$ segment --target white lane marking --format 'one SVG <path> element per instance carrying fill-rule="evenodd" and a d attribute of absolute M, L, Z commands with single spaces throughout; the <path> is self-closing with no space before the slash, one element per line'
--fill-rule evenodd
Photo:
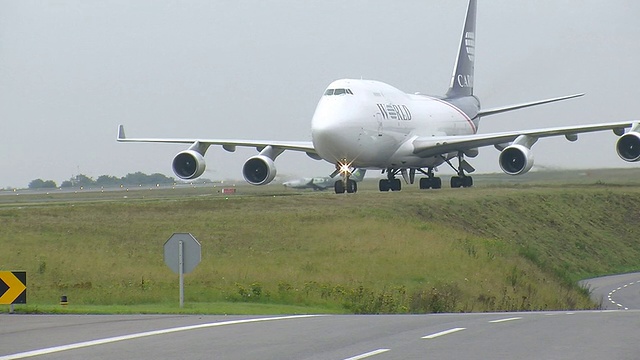
<path fill-rule="evenodd" d="M 622 290 L 634 285 L 640 283 L 640 281 L 634 281 L 636 282 L 631 282 L 622 286 L 618 287 L 618 288 L 613 290 L 608 294 L 608 298 L 607 298 L 609 301 L 620 309 L 624 308 L 624 310 L 628 310 L 629 308 L 628 307 L 624 307 L 623 304 L 619 303 L 613 299 L 614 294 L 618 291 L 622 291 Z"/>
<path fill-rule="evenodd" d="M 0 360 L 10 360 L 49 354 L 64 351 L 99 345 L 145 337 L 160 335 L 184 331 L 222 326 L 269 321 L 293 319 L 314 317 L 322 315 L 297 315 L 295 316 L 287 316 L 249 319 L 200 324 L 152 331 L 145 332 L 113 337 L 88 341 L 65 345 L 24 352 L 2 356 L 0 356 Z"/>
<path fill-rule="evenodd" d="M 356 360 L 363 359 L 376 355 L 389 351 L 391 350 L 389 349 L 380 349 L 358 355 L 354 356 L 343 360 Z"/>
<path fill-rule="evenodd" d="M 509 318 L 494 320 L 488 322 L 490 323 L 498 323 L 511 321 L 518 320 L 522 319 L 522 317 L 511 317 L 513 318 Z"/>
<path fill-rule="evenodd" d="M 443 331 L 422 337 L 422 339 L 432 339 L 441 336 L 446 335 L 460 331 L 467 329 L 465 328 L 454 328 L 452 329 Z"/>

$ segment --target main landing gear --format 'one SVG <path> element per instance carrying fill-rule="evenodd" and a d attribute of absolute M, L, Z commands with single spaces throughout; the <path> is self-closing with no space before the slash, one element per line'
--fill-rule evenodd
<path fill-rule="evenodd" d="M 449 160 L 445 160 L 449 166 L 457 172 L 457 176 L 452 176 L 450 182 L 451 188 L 469 187 L 473 187 L 473 177 L 465 175 L 465 171 L 472 174 L 475 170 L 469 163 L 464 160 L 464 156 L 463 152 L 458 152 L 458 168 L 454 167 Z"/>
<path fill-rule="evenodd" d="M 429 167 L 425 173 L 421 168 L 420 172 L 426 175 L 428 177 L 419 179 L 419 189 L 441 189 L 442 185 L 442 181 L 440 177 L 435 177 L 433 167 Z"/>
<path fill-rule="evenodd" d="M 427 176 L 419 179 L 419 185 L 420 189 L 440 189 L 442 186 L 441 178 L 434 176 L 434 168 L 432 166 L 426 171 L 420 168 L 400 169 L 389 168 L 385 170 L 387 174 L 387 179 L 381 179 L 379 182 L 379 190 L 383 192 L 390 191 L 401 191 L 401 180 L 395 177 L 399 172 L 407 183 L 412 185 L 415 181 L 415 175 L 417 171 Z"/>
<path fill-rule="evenodd" d="M 434 167 L 429 167 L 426 171 L 421 168 L 400 169 L 390 168 L 383 170 L 383 174 L 386 170 L 387 178 L 379 180 L 379 190 L 383 192 L 392 191 L 401 191 L 401 181 L 395 177 L 400 173 L 407 184 L 413 184 L 415 180 L 415 174 L 418 172 L 426 176 L 419 179 L 419 189 L 439 189 L 443 186 L 441 178 L 434 175 Z M 473 186 L 473 178 L 465 174 L 474 172 L 475 170 L 469 163 L 464 160 L 464 152 L 459 152 L 457 156 L 458 160 L 458 167 L 454 166 L 449 159 L 442 157 L 442 160 L 447 163 L 450 167 L 456 171 L 457 175 L 451 177 L 450 184 L 452 188 L 465 188 Z"/>
<path fill-rule="evenodd" d="M 395 178 L 395 175 L 401 170 L 388 168 L 387 171 L 387 179 L 383 179 L 379 180 L 379 190 L 383 192 L 392 191 L 401 191 L 401 183 L 400 179 Z"/>

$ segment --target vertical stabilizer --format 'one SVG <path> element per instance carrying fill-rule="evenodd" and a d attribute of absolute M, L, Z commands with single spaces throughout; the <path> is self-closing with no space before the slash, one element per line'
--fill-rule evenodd
<path fill-rule="evenodd" d="M 465 22 L 462 34 L 455 66 L 452 75 L 450 87 L 446 95 L 449 98 L 453 98 L 473 95 L 474 64 L 475 48 L 476 11 L 476 6 L 477 0 L 470 0 L 469 3 Z"/>

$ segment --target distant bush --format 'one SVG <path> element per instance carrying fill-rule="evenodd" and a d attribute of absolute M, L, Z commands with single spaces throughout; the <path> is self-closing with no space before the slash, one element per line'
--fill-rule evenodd
<path fill-rule="evenodd" d="M 130 173 L 121 178 L 107 175 L 101 175 L 95 180 L 92 178 L 82 174 L 77 175 L 72 177 L 68 180 L 62 182 L 60 187 L 64 188 L 75 187 L 114 187 L 122 185 L 129 186 L 133 185 L 162 184 L 173 184 L 177 180 L 159 173 L 155 173 L 150 175 L 139 172 L 134 173 Z"/>
<path fill-rule="evenodd" d="M 52 180 L 48 180 L 36 179 L 32 181 L 31 181 L 28 186 L 29 189 L 40 189 L 53 188 L 57 188 L 57 184 Z"/>

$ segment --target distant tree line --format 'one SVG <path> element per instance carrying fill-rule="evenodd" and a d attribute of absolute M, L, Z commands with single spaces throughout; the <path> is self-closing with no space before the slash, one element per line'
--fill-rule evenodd
<path fill-rule="evenodd" d="M 114 187 L 122 185 L 126 186 L 154 184 L 172 184 L 177 181 L 173 178 L 157 173 L 149 175 L 140 172 L 130 173 L 121 178 L 107 175 L 102 175 L 95 179 L 82 174 L 76 175 L 67 180 L 63 181 L 60 185 L 61 188 L 80 187 L 90 188 L 93 187 Z M 58 187 L 55 181 L 49 180 L 36 179 L 29 182 L 28 189 L 45 189 Z"/>

